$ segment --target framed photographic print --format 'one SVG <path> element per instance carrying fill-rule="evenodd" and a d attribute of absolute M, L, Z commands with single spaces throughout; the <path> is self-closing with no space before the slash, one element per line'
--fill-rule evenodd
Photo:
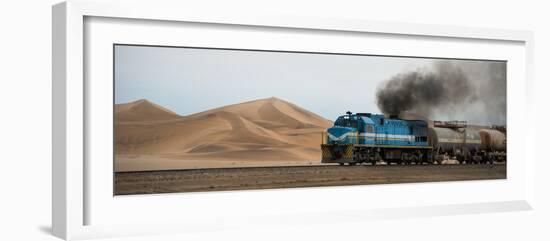
<path fill-rule="evenodd" d="M 525 31 L 500 30 L 347 20 L 268 16 L 213 16 L 172 3 L 159 5 L 152 3 L 123 4 L 70 1 L 53 6 L 54 155 L 53 172 L 53 229 L 56 236 L 67 239 L 194 231 L 225 228 L 246 224 L 252 219 L 260 226 L 287 220 L 315 223 L 338 222 L 338 218 L 321 218 L 344 214 L 358 221 L 388 216 L 394 218 L 532 209 L 534 162 L 528 116 L 532 53 L 532 33 Z"/>
<path fill-rule="evenodd" d="M 355 54 L 185 47 L 114 44 L 114 195 L 135 194 L 347 185 L 463 180 L 506 179 L 506 61 L 377 56 Z"/>

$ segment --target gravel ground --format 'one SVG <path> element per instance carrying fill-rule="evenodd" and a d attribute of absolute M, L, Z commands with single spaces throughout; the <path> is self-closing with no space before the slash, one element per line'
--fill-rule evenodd
<path fill-rule="evenodd" d="M 317 166 L 265 167 L 205 169 L 158 171 L 128 172 L 115 172 L 115 195 L 166 193 L 256 189 L 307 187 L 326 186 L 402 183 L 448 181 L 494 179 L 506 179 L 506 164 L 497 164 L 495 165 L 417 165 L 403 166 L 399 165 L 355 166 L 339 166 L 335 165 Z"/>

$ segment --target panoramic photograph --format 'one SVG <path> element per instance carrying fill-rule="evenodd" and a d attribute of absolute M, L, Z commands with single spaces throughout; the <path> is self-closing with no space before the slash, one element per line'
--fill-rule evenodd
<path fill-rule="evenodd" d="M 114 44 L 114 101 L 113 105 L 114 195 L 215 191 L 401 183 L 506 179 L 506 61 L 476 60 L 278 51 Z"/>

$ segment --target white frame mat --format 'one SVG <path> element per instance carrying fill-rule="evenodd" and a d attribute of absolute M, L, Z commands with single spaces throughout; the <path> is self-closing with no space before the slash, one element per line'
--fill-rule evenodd
<path fill-rule="evenodd" d="M 225 229 L 245 225 L 263 227 L 278 225 L 296 225 L 306 222 L 316 224 L 343 222 L 357 222 L 387 219 L 526 210 L 533 210 L 535 181 L 534 129 L 528 116 L 532 116 L 533 54 L 533 33 L 528 31 L 487 29 L 450 26 L 365 21 L 346 19 L 326 19 L 289 16 L 251 15 L 215 15 L 189 8 L 178 1 L 121 2 L 117 1 L 102 2 L 74 0 L 54 5 L 52 11 L 52 49 L 53 109 L 52 226 L 54 235 L 67 240 L 118 236 L 191 232 Z M 475 42 L 489 46 L 497 42 L 513 46 L 508 54 L 492 54 L 512 64 L 508 71 L 508 109 L 511 161 L 520 160 L 508 166 L 508 180 L 382 185 L 289 189 L 156 195 L 139 195 L 113 198 L 111 190 L 101 188 L 113 180 L 111 169 L 91 161 L 91 157 L 108 154 L 109 150 L 98 151 L 93 148 L 97 140 L 89 139 L 90 128 L 110 115 L 96 112 L 97 105 L 112 104 L 109 100 L 99 101 L 94 96 L 107 91 L 106 84 L 113 79 L 101 83 L 102 73 L 112 72 L 112 65 L 101 66 L 101 60 L 110 56 L 102 54 L 107 45 L 120 41 L 142 44 L 181 45 L 177 42 L 165 41 L 153 38 L 139 41 L 139 35 L 132 35 L 132 28 L 122 24 L 115 27 L 129 29 L 125 36 L 110 35 L 99 27 L 90 30 L 86 28 L 86 19 L 114 19 L 155 23 L 145 27 L 156 31 L 157 25 L 170 21 L 170 25 L 191 24 L 223 25 L 225 29 L 250 27 L 267 32 L 274 29 L 278 32 L 299 30 L 307 38 L 308 31 L 319 35 L 335 33 L 334 39 L 338 39 L 338 33 L 353 34 L 377 34 L 390 35 L 396 38 L 421 38 L 431 40 L 453 40 L 458 46 L 462 43 Z M 429 193 L 447 189 L 463 193 L 480 192 L 479 198 L 473 197 L 453 201 L 452 197 L 422 202 L 413 198 L 408 202 L 395 201 L 385 205 L 375 203 L 402 191 L 409 196 L 424 190 Z M 322 202 L 323 197 L 352 197 L 358 195 L 381 195 L 371 201 L 372 207 L 356 206 L 346 209 L 327 207 L 328 201 Z M 259 205 L 235 206 L 235 210 L 228 210 L 227 205 L 253 199 L 258 202 L 272 202 L 282 195 L 287 198 L 273 206 L 273 210 L 265 210 Z M 202 207 L 211 207 L 220 199 L 227 200 L 227 204 L 212 209 L 209 214 L 198 219 Z M 152 207 L 167 207 L 143 212 L 149 223 L 131 212 L 139 208 L 146 210 Z M 181 217 L 181 212 L 197 218 L 192 222 Z M 488 198 L 489 193 L 480 193 L 494 188 L 495 198 Z M 314 197 L 320 199 L 317 204 L 307 206 Z M 171 212 L 167 209 L 179 205 L 186 206 Z M 94 51 L 94 57 L 88 61 L 90 50 Z M 87 68 L 97 71 L 90 77 Z M 233 41 L 235 48 L 242 48 L 237 41 Z M 99 34 L 87 39 L 86 34 Z M 521 122 L 526 129 L 516 128 Z M 289 198 L 296 198 L 296 202 L 288 202 Z M 220 46 L 213 42 L 206 45 Z M 91 45 L 85 41 L 94 41 Z"/>

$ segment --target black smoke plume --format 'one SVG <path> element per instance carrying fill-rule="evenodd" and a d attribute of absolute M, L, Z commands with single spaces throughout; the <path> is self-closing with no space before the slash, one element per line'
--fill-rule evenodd
<path fill-rule="evenodd" d="M 377 104 L 381 111 L 386 114 L 399 114 L 412 113 L 432 119 L 450 120 L 448 119 L 465 120 L 471 123 L 482 124 L 506 124 L 506 62 L 474 61 L 442 61 L 435 61 L 433 67 L 399 74 L 384 82 L 379 87 L 376 94 Z"/>

